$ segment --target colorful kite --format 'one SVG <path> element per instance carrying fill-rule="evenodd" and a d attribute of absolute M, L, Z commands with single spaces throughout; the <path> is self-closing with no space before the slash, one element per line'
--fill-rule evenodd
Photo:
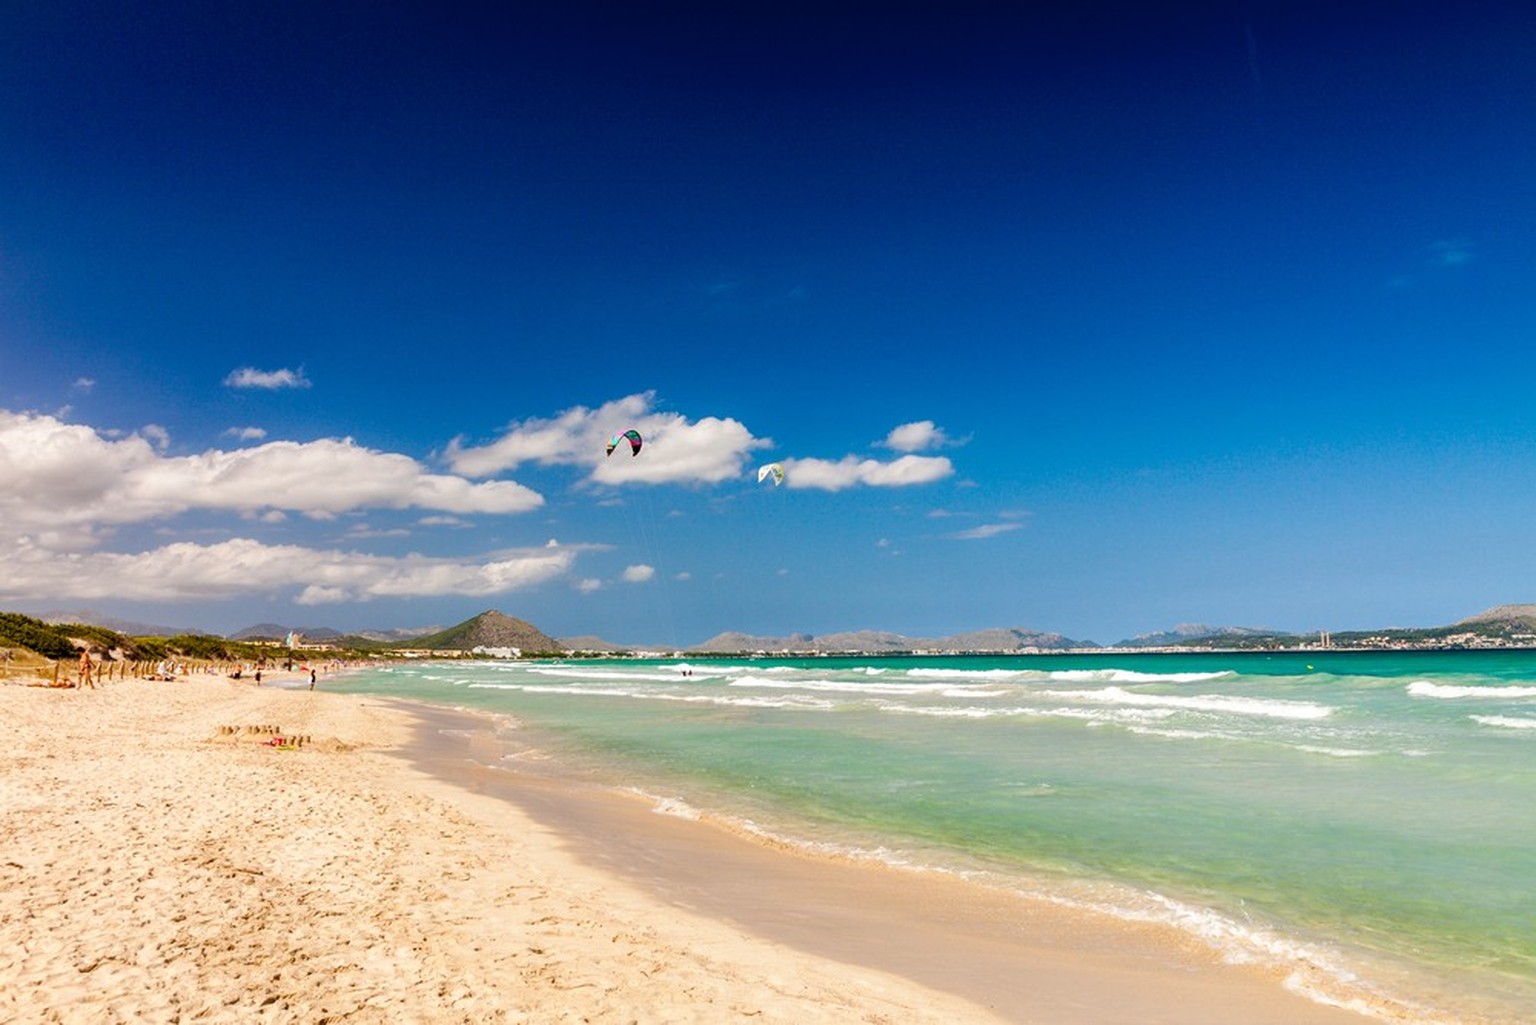
<path fill-rule="evenodd" d="M 608 442 L 606 448 L 607 455 L 611 456 L 616 447 L 618 447 L 623 440 L 628 439 L 632 452 L 632 457 L 638 455 L 642 446 L 642 438 L 637 430 L 630 429 L 622 433 L 614 435 Z"/>

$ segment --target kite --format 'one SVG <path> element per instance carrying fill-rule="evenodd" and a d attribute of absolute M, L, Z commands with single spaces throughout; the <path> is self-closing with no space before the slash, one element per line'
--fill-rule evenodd
<path fill-rule="evenodd" d="M 607 442 L 606 449 L 607 455 L 611 456 L 616 447 L 627 438 L 632 451 L 632 456 L 638 455 L 642 446 L 642 438 L 637 430 L 630 429 L 620 434 L 616 434 Z"/>
<path fill-rule="evenodd" d="M 781 463 L 771 463 L 760 467 L 757 474 L 757 479 L 760 484 L 767 478 L 771 476 L 776 487 L 782 484 L 785 476 L 784 469 Z"/>

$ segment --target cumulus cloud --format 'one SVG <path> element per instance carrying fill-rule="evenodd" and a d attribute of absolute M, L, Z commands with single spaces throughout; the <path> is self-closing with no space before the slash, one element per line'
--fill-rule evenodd
<path fill-rule="evenodd" d="M 350 439 L 325 439 L 304 443 L 280 441 L 232 451 L 210 450 L 193 456 L 169 457 L 157 450 L 164 434 L 151 428 L 120 438 L 109 438 L 87 426 L 66 423 L 51 416 L 0 411 L 0 477 L 7 485 L 0 493 L 0 525 L 27 527 L 36 524 L 118 524 L 150 521 L 197 509 L 243 512 L 276 509 L 322 518 L 361 508 L 419 508 L 445 513 L 521 513 L 543 505 L 542 495 L 511 481 L 473 482 L 462 477 L 430 473 L 411 457 L 363 448 Z"/>
<path fill-rule="evenodd" d="M 954 471 L 951 461 L 945 457 L 905 455 L 889 462 L 849 456 L 837 461 L 814 459 L 785 460 L 785 484 L 790 487 L 839 491 L 859 485 L 882 487 L 902 487 L 930 483 L 951 476 Z"/>
<path fill-rule="evenodd" d="M 634 583 L 647 582 L 653 578 L 656 572 L 653 566 L 642 564 L 630 565 L 623 571 L 622 578 L 627 582 Z"/>
<path fill-rule="evenodd" d="M 567 573 L 577 551 L 543 548 L 495 553 L 478 559 L 433 558 L 417 555 L 390 557 L 293 545 L 266 545 L 250 539 L 235 539 L 207 546 L 182 541 L 140 553 L 88 553 L 63 559 L 22 537 L 5 555 L 6 572 L 0 580 L 0 598 L 109 599 L 168 602 L 221 599 L 243 594 L 299 590 L 295 600 L 305 605 L 374 599 L 452 595 L 487 596 L 529 587 Z"/>
<path fill-rule="evenodd" d="M 532 551 L 467 558 L 389 557 L 295 545 L 269 545 L 242 538 L 206 545 L 183 542 L 139 552 L 97 552 L 127 524 L 155 525 L 192 511 L 225 512 L 245 521 L 278 526 L 292 513 L 322 520 L 361 510 L 419 508 L 441 515 L 520 513 L 542 505 L 541 495 L 510 481 L 479 482 L 431 472 L 408 456 L 363 448 L 350 439 L 268 443 L 235 451 L 211 450 L 188 456 L 165 456 L 166 433 L 154 426 L 118 437 L 47 415 L 0 410 L 0 560 L 0 597 L 11 599 L 201 600 L 296 589 L 299 602 L 358 601 L 382 596 L 487 595 L 523 587 L 565 572 L 579 550 L 551 544 Z M 353 537 L 398 536 L 392 530 Z"/>
<path fill-rule="evenodd" d="M 946 432 L 929 419 L 905 424 L 892 429 L 883 443 L 884 447 L 898 451 L 912 453 L 944 446 L 950 442 Z"/>
<path fill-rule="evenodd" d="M 260 370 L 250 367 L 243 367 L 230 372 L 223 381 L 226 386 L 234 388 L 251 388 L 268 390 L 309 388 L 311 384 L 305 376 L 302 370 L 281 369 L 269 371 Z"/>
<path fill-rule="evenodd" d="M 653 411 L 654 393 L 646 392 L 606 403 L 595 409 L 577 406 L 549 419 L 530 419 L 512 423 L 500 438 L 481 446 L 466 446 L 461 438 L 453 440 L 444 455 L 454 472 L 477 477 L 489 476 L 527 463 L 587 467 L 591 480 L 607 484 L 636 483 L 715 483 L 739 476 L 752 450 L 772 445 L 770 440 L 757 438 L 735 419 L 710 417 L 691 420 L 681 414 Z M 645 439 L 641 453 L 633 457 L 627 445 L 616 448 L 611 457 L 605 454 L 606 443 L 615 435 L 633 427 Z"/>

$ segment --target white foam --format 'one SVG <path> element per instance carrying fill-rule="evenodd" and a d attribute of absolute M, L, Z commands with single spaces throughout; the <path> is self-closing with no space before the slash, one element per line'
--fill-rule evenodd
<path fill-rule="evenodd" d="M 992 689 L 957 687 L 952 682 L 923 684 L 849 681 L 824 679 L 784 680 L 770 680 L 757 677 L 742 677 L 729 682 L 730 687 L 812 691 L 871 696 L 894 696 L 935 695 L 955 698 L 1000 696 L 1008 692 Z"/>
<path fill-rule="evenodd" d="M 1087 691 L 1051 692 L 1049 696 L 1061 700 L 1075 700 L 1143 707 L 1222 713 L 1294 720 L 1313 720 L 1328 717 L 1334 710 L 1331 706 L 1278 699 L 1258 699 L 1229 695 L 1164 695 L 1135 692 L 1118 687 L 1108 687 L 1101 690 Z"/>
<path fill-rule="evenodd" d="M 1023 671 L 1003 669 L 977 670 L 933 668 L 914 668 L 907 671 L 905 675 L 911 678 L 944 679 L 1008 680 L 1031 677 L 1040 678 L 1043 674 L 1036 671 Z"/>
<path fill-rule="evenodd" d="M 634 670 L 615 670 L 594 668 L 528 667 L 528 672 L 543 676 L 580 679 L 594 682 L 623 681 L 679 682 L 690 678 L 684 677 L 680 669 L 661 672 L 645 672 Z M 710 678 L 708 675 L 701 677 L 696 673 L 692 679 Z"/>
<path fill-rule="evenodd" d="M 671 798 L 660 798 L 655 801 L 652 809 L 653 813 L 692 821 L 696 821 L 702 818 L 702 814 L 698 809 L 679 799 Z"/>
<path fill-rule="evenodd" d="M 1536 686 L 1504 686 L 1500 687 L 1478 686 L 1458 686 L 1438 684 L 1428 681 L 1423 680 L 1410 683 L 1406 690 L 1413 697 L 1444 699 L 1476 698 L 1497 699 L 1536 697 Z"/>
<path fill-rule="evenodd" d="M 943 718 L 958 718 L 981 719 L 1024 714 L 1030 714 L 1028 710 L 1018 709 L 942 706 L 916 706 L 900 704 L 883 704 L 880 711 Z"/>
<path fill-rule="evenodd" d="M 1343 748 L 1333 748 L 1311 745 L 1296 745 L 1296 749 L 1308 753 L 1323 755 L 1329 757 L 1346 758 L 1375 757 L 1383 752 L 1363 749 Z"/>
<path fill-rule="evenodd" d="M 717 693 L 690 693 L 617 687 L 498 684 L 471 684 L 474 689 L 508 690 L 533 694 L 578 697 L 610 697 L 637 700 L 738 707 L 777 708 L 823 711 L 832 709 L 836 706 L 830 701 L 802 695 L 787 695 L 777 698 L 726 695 Z"/>
<path fill-rule="evenodd" d="M 1536 718 L 1500 716 L 1491 716 L 1473 715 L 1468 718 L 1485 725 L 1514 729 L 1536 729 Z"/>
<path fill-rule="evenodd" d="M 1235 671 L 1225 670 L 1209 672 L 1168 673 L 1160 674 L 1113 668 L 1090 670 L 1063 670 L 1050 672 L 1049 676 L 1053 681 L 1071 682 L 1150 683 L 1194 683 L 1234 677 L 1238 675 Z"/>
<path fill-rule="evenodd" d="M 893 703 L 880 705 L 880 711 L 943 718 L 981 719 L 1007 717 L 1032 718 L 1036 719 L 1059 718 L 1088 722 L 1092 725 L 1123 725 L 1129 723 L 1153 722 L 1178 714 L 1174 709 L 1089 709 L 1066 707 L 1047 709 L 1030 707 L 922 706 Z"/>

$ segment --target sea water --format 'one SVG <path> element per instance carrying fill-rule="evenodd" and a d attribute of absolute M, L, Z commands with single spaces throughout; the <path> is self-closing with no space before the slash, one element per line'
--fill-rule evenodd
<path fill-rule="evenodd" d="M 1230 960 L 1272 965 L 1313 998 L 1423 1022 L 1536 1022 L 1536 652 L 1374 653 L 1317 651 L 1300 653 L 1103 654 L 402 663 L 356 673 L 326 685 L 498 714 L 519 725 L 510 758 L 536 754 L 579 778 L 644 791 L 660 811 L 711 816 L 783 842 L 968 877 L 1126 918 L 1164 922 L 1196 936 Z"/>

